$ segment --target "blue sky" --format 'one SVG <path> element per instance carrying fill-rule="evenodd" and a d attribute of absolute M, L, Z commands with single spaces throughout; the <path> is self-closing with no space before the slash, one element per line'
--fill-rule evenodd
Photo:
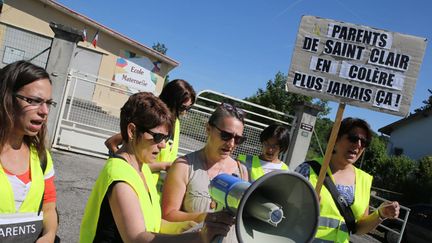
<path fill-rule="evenodd" d="M 113 1 L 96 0 L 92 1 L 76 0 L 59 0 L 63 5 L 91 18 L 102 24 L 150 47 L 157 42 L 164 43 L 168 48 L 168 56 L 180 62 L 180 66 L 170 72 L 170 79 L 181 78 L 189 81 L 197 91 L 209 89 L 240 98 L 251 96 L 260 88 L 264 88 L 268 80 L 273 78 L 278 71 L 288 73 L 301 16 L 310 15 L 374 27 L 380 29 L 423 37 L 430 40 L 432 36 L 432 13 L 432 1 L 424 0 L 397 1 L 393 0 L 298 0 L 294 1 L 282 0 L 222 0 L 216 1 L 180 0 L 146 1 L 133 0 Z M 411 111 L 421 106 L 423 101 L 429 96 L 427 89 L 432 89 L 431 78 L 432 47 L 427 46 L 411 105 Z M 366 119 L 375 131 L 381 127 L 401 119 L 400 117 L 347 105 L 343 116 L 353 116 Z M 328 118 L 334 120 L 338 104 L 331 102 L 332 111 Z"/>

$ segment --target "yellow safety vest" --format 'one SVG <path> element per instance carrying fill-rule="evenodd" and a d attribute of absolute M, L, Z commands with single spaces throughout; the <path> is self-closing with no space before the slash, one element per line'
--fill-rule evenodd
<path fill-rule="evenodd" d="M 314 242 L 337 242 L 339 243 L 344 242 L 348 243 L 350 237 L 348 229 L 343 217 L 340 213 L 330 193 L 325 186 L 323 186 L 320 193 L 320 215 L 317 233 L 316 233 Z M 353 212 L 356 221 L 362 217 L 369 205 L 370 191 L 373 177 L 360 169 L 354 167 L 355 171 L 355 178 L 354 201 L 353 205 L 350 206 Z M 318 176 L 310 167 L 309 180 L 314 187 L 315 187 L 318 180 Z M 330 168 L 328 168 L 327 172 L 334 181 Z M 316 160 L 322 165 L 322 159 Z"/>
<path fill-rule="evenodd" d="M 161 150 L 157 157 L 157 162 L 174 162 L 177 157 L 179 147 L 180 127 L 180 120 L 177 118 L 175 122 L 174 133 L 172 143 L 170 147 L 167 143 L 167 145 L 165 148 L 161 149 Z"/>
<path fill-rule="evenodd" d="M 18 211 L 16 210 L 14 196 L 12 188 L 6 174 L 3 169 L 0 162 L 0 194 L 2 198 L 0 205 L 0 214 L 13 213 L 22 212 L 20 213 L 29 212 L 38 212 L 41 200 L 43 196 L 45 184 L 44 175 L 52 172 L 53 168 L 53 164 L 52 159 L 49 152 L 46 153 L 47 157 L 47 166 L 43 174 L 37 151 L 34 146 L 30 146 L 30 163 L 31 183 L 29 191 L 24 201 L 20 207 Z"/>
<path fill-rule="evenodd" d="M 47 162 L 45 172 L 42 171 L 39 157 L 36 149 L 32 144 L 30 147 L 30 167 L 31 181 L 30 188 L 26 197 L 18 210 L 16 208 L 13 190 L 9 180 L 0 162 L 0 193 L 1 197 L 0 210 L 0 226 L 1 230 L 0 237 L 0 242 L 35 241 L 42 230 L 43 214 L 38 213 L 44 195 L 45 183 L 44 175 L 47 175 L 53 172 L 53 163 L 49 151 L 46 152 Z M 9 234 L 7 233 L 13 229 L 14 234 Z"/>
<path fill-rule="evenodd" d="M 241 154 L 236 158 L 240 161 L 245 164 L 247 168 L 251 168 L 249 177 L 250 181 L 254 181 L 261 177 L 265 174 L 263 168 L 262 168 L 260 160 L 258 156 L 246 155 Z M 284 162 L 280 162 L 282 163 L 281 170 L 288 170 L 289 168 Z"/>
<path fill-rule="evenodd" d="M 178 153 L 179 146 L 180 130 L 180 121 L 177 117 L 175 124 L 173 139 L 171 142 L 171 147 L 168 143 L 165 148 L 161 149 L 161 150 L 156 159 L 157 162 L 173 162 L 176 160 Z M 154 181 L 157 182 L 157 190 L 160 197 L 161 197 L 162 189 L 164 182 L 165 178 L 163 177 L 160 178 L 160 173 L 156 171 L 153 175 Z"/>
<path fill-rule="evenodd" d="M 149 189 L 149 193 L 148 193 L 140 176 L 132 166 L 122 159 L 118 158 L 109 158 L 96 181 L 87 203 L 81 224 L 80 235 L 80 242 L 93 242 L 96 233 L 100 210 L 105 195 L 111 184 L 116 181 L 120 181 L 125 182 L 131 186 L 136 193 L 140 203 L 142 213 L 145 220 L 146 231 L 157 233 L 160 231 L 161 219 L 161 209 L 159 203 L 159 199 L 150 169 L 146 164 L 142 164 L 142 171 Z"/>

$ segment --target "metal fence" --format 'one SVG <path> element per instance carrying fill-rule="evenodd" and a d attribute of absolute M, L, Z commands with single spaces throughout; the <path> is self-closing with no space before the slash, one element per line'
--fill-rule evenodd
<path fill-rule="evenodd" d="M 68 75 L 65 94 L 65 97 L 61 103 L 60 109 L 60 118 L 55 133 L 53 147 L 82 153 L 104 158 L 106 158 L 108 151 L 103 142 L 111 136 L 119 132 L 119 111 L 124 102 L 120 102 L 114 105 L 105 104 L 99 100 L 94 100 L 94 98 L 81 98 L 78 94 L 83 87 L 89 88 L 93 89 L 92 94 L 97 90 L 109 90 L 112 92 L 106 92 L 107 95 L 112 94 L 123 94 L 126 100 L 131 93 L 127 90 L 115 86 L 112 81 L 77 71 L 71 70 Z M 105 97 L 108 101 L 111 97 Z M 109 112 L 114 110 L 118 112 Z"/>
<path fill-rule="evenodd" d="M 186 116 L 181 121 L 181 130 L 179 154 L 182 155 L 194 151 L 203 147 L 206 141 L 206 134 L 205 127 L 212 113 L 221 102 L 229 102 L 244 110 L 246 114 L 245 124 L 243 134 L 247 138 L 246 142 L 239 146 L 233 153 L 233 158 L 240 154 L 246 154 L 257 155 L 261 153 L 261 144 L 259 138 L 261 132 L 264 128 L 273 123 L 277 123 L 285 125 L 292 131 L 293 128 L 294 116 L 287 114 L 224 94 L 209 90 L 205 90 L 198 93 L 196 103 Z"/>
<path fill-rule="evenodd" d="M 118 87 L 112 81 L 73 70 L 68 75 L 65 99 L 61 102 L 59 122 L 55 133 L 53 147 L 82 153 L 105 158 L 109 152 L 103 143 L 107 138 L 119 132 L 119 110 L 131 93 L 127 90 Z M 247 137 L 246 142 L 237 148 L 233 156 L 240 154 L 259 154 L 261 150 L 261 144 L 259 140 L 259 136 L 262 130 L 271 123 L 277 123 L 284 124 L 292 130 L 293 126 L 294 116 L 280 112 L 213 91 L 205 90 L 198 94 L 196 103 L 186 116 L 181 119 L 181 125 L 179 151 L 179 156 L 203 148 L 207 138 L 205 128 L 210 115 L 221 101 L 233 103 L 246 111 L 245 127 L 243 135 Z M 113 105 L 104 104 L 101 100 L 110 100 L 110 98 L 96 99 L 96 90 L 110 90 L 105 95 L 123 94 L 124 100 Z M 92 98 L 84 98 L 77 93 L 84 87 L 92 87 L 94 94 Z M 281 117 L 279 119 L 273 117 Z"/>
<path fill-rule="evenodd" d="M 0 34 L 2 38 L 0 38 L 1 41 L 0 46 L 0 68 L 1 68 L 10 63 L 20 60 L 25 60 L 30 61 L 34 64 L 46 68 L 49 52 L 50 47 L 52 42 L 52 38 L 47 37 L 36 34 L 28 31 L 4 24 L 0 24 Z"/>
<path fill-rule="evenodd" d="M 400 205 L 400 214 L 399 218 L 393 219 L 398 221 L 402 224 L 401 225 L 400 229 L 397 229 L 388 227 L 382 223 L 378 226 L 383 228 L 383 229 L 388 232 L 385 234 L 391 233 L 393 237 L 392 242 L 388 242 L 390 243 L 395 242 L 400 243 L 402 240 L 404 230 L 407 223 L 410 212 L 410 208 Z M 377 210 L 378 206 L 383 202 L 390 201 L 386 199 L 373 194 L 371 194 L 371 198 L 370 205 L 369 207 L 371 212 Z"/>

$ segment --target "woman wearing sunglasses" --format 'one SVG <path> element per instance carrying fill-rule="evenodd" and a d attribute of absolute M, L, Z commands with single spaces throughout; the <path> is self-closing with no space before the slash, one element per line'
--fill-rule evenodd
<path fill-rule="evenodd" d="M 256 180 L 265 174 L 272 171 L 277 170 L 288 170 L 288 166 L 280 160 L 280 154 L 283 154 L 289 148 L 290 137 L 288 128 L 285 126 L 277 124 L 272 124 L 267 127 L 261 132 L 260 137 L 260 141 L 262 145 L 262 152 L 259 156 L 255 155 L 245 155 L 241 154 L 238 156 L 238 160 L 245 164 L 248 170 L 250 181 L 252 182 Z"/>
<path fill-rule="evenodd" d="M 1 99 L 0 114 L 0 215 L 1 228 L 0 242 L 54 242 L 58 226 L 56 207 L 56 191 L 54 181 L 54 173 L 53 164 L 50 154 L 46 149 L 45 143 L 47 130 L 46 125 L 50 109 L 56 105 L 52 98 L 52 84 L 48 74 L 44 69 L 25 61 L 17 61 L 6 66 L 0 70 L 0 95 Z"/>
<path fill-rule="evenodd" d="M 184 80 L 176 79 L 167 84 L 163 89 L 159 97 L 168 107 L 171 112 L 176 118 L 174 126 L 174 132 L 166 147 L 162 149 L 157 158 L 156 162 L 149 165 L 152 171 L 152 172 L 167 171 L 173 162 L 177 157 L 179 145 L 180 131 L 180 117 L 186 114 L 192 107 L 196 98 L 196 94 L 192 86 Z M 118 146 L 122 144 L 122 135 L 119 133 L 109 138 L 105 141 L 105 145 L 109 148 L 110 154 L 114 153 L 118 150 Z M 156 182 L 159 177 L 159 173 L 154 173 Z M 163 182 L 161 180 L 158 187 L 158 189 Z"/>
<path fill-rule="evenodd" d="M 200 232 L 180 234 L 175 236 L 167 234 L 178 234 L 196 224 L 191 221 L 172 223 L 161 219 L 161 210 L 155 182 L 148 166 L 149 163 L 155 162 L 160 150 L 164 148 L 172 130 L 173 120 L 168 108 L 161 100 L 150 93 L 144 92 L 132 95 L 122 108 L 120 116 L 120 130 L 124 139 L 122 147 L 107 161 L 96 182 L 87 203 L 82 222 L 80 236 L 80 242 L 194 242 L 208 242 L 216 235 L 226 235 L 234 219 L 228 215 L 221 213 L 205 219 L 204 229 Z"/>
<path fill-rule="evenodd" d="M 337 195 L 344 207 L 349 207 L 354 217 L 353 225 L 351 227 L 345 220 L 343 216 L 340 212 L 327 187 L 323 186 L 320 193 L 320 214 L 318 230 L 315 237 L 319 240 L 327 242 L 349 242 L 349 237 L 350 233 L 363 234 L 367 233 L 373 229 L 386 218 L 394 218 L 398 217 L 400 208 L 398 202 L 384 202 L 371 214 L 369 214 L 369 205 L 370 191 L 373 177 L 353 165 L 360 157 L 364 151 L 369 145 L 372 138 L 372 132 L 368 123 L 361 119 L 348 117 L 344 119 L 341 123 L 333 153 L 331 157 L 328 172 L 336 187 Z M 317 173 L 310 165 L 317 162 L 312 161 L 303 163 L 295 170 L 308 178 L 314 187 L 318 179 L 319 169 Z M 322 164 L 322 159 L 318 163 Z"/>
<path fill-rule="evenodd" d="M 213 212 L 216 207 L 216 203 L 212 201 L 209 192 L 209 185 L 211 180 L 220 173 L 235 174 L 244 180 L 248 180 L 247 170 L 243 165 L 230 157 L 236 146 L 246 141 L 242 135 L 244 126 L 244 111 L 228 103 L 223 103 L 212 113 L 206 126 L 207 138 L 206 145 L 200 150 L 191 153 L 177 159 L 169 170 L 163 193 L 162 204 L 163 218 L 172 221 L 179 221 L 192 220 L 196 222 L 202 222 L 209 212 Z M 233 228 L 223 242 L 236 242 L 235 230 Z"/>

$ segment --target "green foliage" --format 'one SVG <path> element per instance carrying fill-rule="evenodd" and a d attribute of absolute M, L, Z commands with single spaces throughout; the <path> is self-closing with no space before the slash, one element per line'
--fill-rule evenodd
<path fill-rule="evenodd" d="M 432 156 L 426 156 L 422 158 L 421 158 L 418 163 L 418 168 L 416 173 L 416 177 L 420 183 L 421 182 L 423 184 L 427 184 L 432 185 Z"/>
<path fill-rule="evenodd" d="M 378 187 L 398 192 L 402 192 L 403 188 L 408 184 L 413 177 L 413 173 L 416 167 L 416 161 L 404 156 L 390 156 L 380 161 L 376 168 L 376 174 L 374 174 L 374 185 Z"/>
<path fill-rule="evenodd" d="M 317 135 L 312 137 L 311 142 L 309 149 L 307 153 L 306 159 L 313 159 L 319 157 L 324 157 L 324 155 L 327 145 L 328 139 L 328 135 L 330 132 L 332 128 L 334 123 L 328 118 L 318 118 L 316 121 L 314 130 L 316 134 Z M 321 149 L 320 147 L 321 144 Z"/>
<path fill-rule="evenodd" d="M 166 54 L 168 50 L 168 48 L 162 43 L 157 42 L 152 45 L 152 49 L 159 52 L 160 53 L 164 55 L 166 55 Z M 166 75 L 165 78 L 164 82 L 164 86 L 170 82 L 169 75 Z"/>
<path fill-rule="evenodd" d="M 432 90 L 430 89 L 428 89 L 428 91 L 431 95 L 427 98 L 429 99 L 423 101 L 424 106 L 421 107 L 414 110 L 415 112 L 419 112 L 430 108 L 432 107 Z"/>
<path fill-rule="evenodd" d="M 159 52 L 164 55 L 166 55 L 166 54 L 168 50 L 168 48 L 162 43 L 156 42 L 158 43 L 154 43 L 152 47 L 152 49 Z"/>
<path fill-rule="evenodd" d="M 266 90 L 260 89 L 253 95 L 244 99 L 247 101 L 251 102 L 288 114 L 294 114 L 295 110 L 296 104 L 306 102 L 310 102 L 314 101 L 311 97 L 287 92 L 285 89 L 287 78 L 288 77 L 281 72 L 278 72 L 275 76 L 273 80 L 267 81 Z M 329 112 L 329 108 L 327 102 L 317 100 L 315 103 L 317 105 L 321 105 L 325 111 L 325 112 Z M 273 113 L 269 112 L 265 115 L 279 119 L 284 120 L 283 116 L 276 115 Z M 252 111 L 256 110 L 252 107 L 243 107 Z M 256 119 L 259 121 L 259 118 Z"/>
<path fill-rule="evenodd" d="M 387 142 L 385 137 L 381 137 L 374 134 L 370 146 L 366 149 L 362 158 L 361 157 L 360 165 L 359 165 L 361 169 L 371 174 L 372 175 L 376 175 L 379 169 L 388 157 L 387 152 L 386 145 L 387 147 Z"/>
<path fill-rule="evenodd" d="M 266 86 L 266 90 L 260 89 L 253 96 L 245 98 L 245 100 L 259 104 L 263 106 L 283 112 L 288 113 L 294 113 L 295 109 L 295 104 L 302 102 L 312 102 L 312 98 L 307 96 L 291 93 L 287 92 L 285 89 L 287 78 L 288 77 L 281 72 L 279 72 L 275 75 L 274 80 L 269 80 Z M 324 108 L 328 109 L 326 102 L 319 102 L 316 104 L 321 104 Z"/>

